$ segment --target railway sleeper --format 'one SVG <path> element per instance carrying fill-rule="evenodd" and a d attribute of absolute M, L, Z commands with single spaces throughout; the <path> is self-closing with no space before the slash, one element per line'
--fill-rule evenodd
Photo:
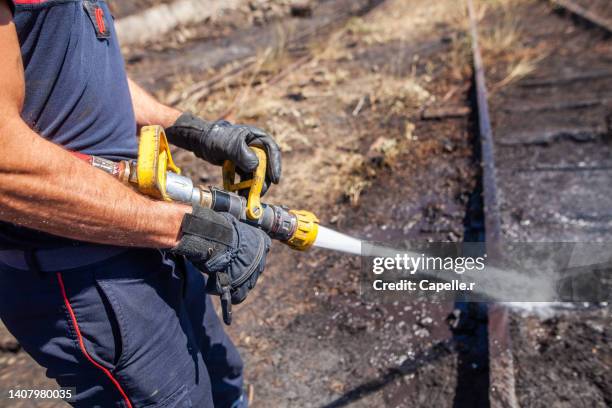
<path fill-rule="evenodd" d="M 559 141 L 566 140 L 580 143 L 589 142 L 598 142 L 610 135 L 610 129 L 606 126 L 599 126 L 597 127 L 583 127 L 567 128 L 547 129 L 519 132 L 502 135 L 496 140 L 496 144 L 504 147 L 522 145 L 548 145 Z"/>

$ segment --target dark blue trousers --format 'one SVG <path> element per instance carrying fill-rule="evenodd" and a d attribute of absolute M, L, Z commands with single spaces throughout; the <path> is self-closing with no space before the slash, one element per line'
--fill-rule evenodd
<path fill-rule="evenodd" d="M 159 251 L 139 249 L 126 251 L 100 263 L 70 270 L 43 272 L 16 269 L 0 264 L 0 316 L 7 327 L 29 354 L 47 370 L 47 375 L 63 387 L 75 387 L 77 392 L 74 407 L 229 407 L 242 397 L 242 362 L 237 350 L 225 333 L 213 307 L 210 297 L 205 294 L 205 277 L 189 264 L 167 260 Z"/>

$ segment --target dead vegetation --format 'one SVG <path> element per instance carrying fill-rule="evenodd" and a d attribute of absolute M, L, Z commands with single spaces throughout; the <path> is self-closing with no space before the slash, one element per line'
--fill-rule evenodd
<path fill-rule="evenodd" d="M 399 1 L 388 0 L 383 8 L 363 16 L 348 19 L 323 37 L 298 36 L 304 42 L 296 43 L 296 32 L 287 32 L 287 25 L 277 24 L 273 41 L 252 58 L 229 64 L 218 71 L 205 76 L 185 76 L 174 82 L 173 87 L 158 96 L 179 106 L 211 118 L 223 117 L 233 121 L 255 124 L 271 132 L 292 164 L 285 167 L 282 190 L 282 201 L 289 205 L 306 201 L 323 190 L 333 206 L 343 202 L 358 207 L 362 192 L 370 187 L 378 172 L 400 165 L 397 161 L 398 152 L 420 148 L 414 125 L 407 117 L 419 118 L 425 107 L 446 103 L 463 90 L 453 87 L 438 102 L 429 90 L 438 65 L 420 55 L 439 44 L 428 40 L 447 32 L 444 42 L 451 43 L 450 60 L 443 63 L 450 66 L 453 77 L 461 81 L 469 71 L 469 43 L 463 34 L 465 11 L 462 5 L 451 1 L 440 1 L 425 8 Z M 320 181 L 316 187 L 301 183 L 305 173 Z M 269 199 L 276 199 L 274 190 Z"/>
<path fill-rule="evenodd" d="M 288 51 L 287 33 L 279 32 L 276 43 L 251 61 L 248 69 L 235 76 L 225 77 L 211 92 L 200 98 L 187 98 L 180 103 L 181 107 L 241 122 L 254 123 L 271 132 L 286 154 L 297 153 L 301 163 L 285 169 L 283 195 L 301 202 L 317 193 L 316 189 L 298 187 L 305 171 L 312 173 L 320 181 L 318 189 L 323 190 L 336 202 L 347 202 L 354 207 L 358 205 L 362 191 L 370 186 L 373 178 L 380 169 L 396 166 L 398 152 L 407 150 L 415 142 L 414 125 L 403 118 L 399 129 L 389 129 L 383 125 L 395 119 L 410 116 L 418 117 L 422 108 L 436 101 L 427 88 L 435 66 L 426 66 L 425 71 L 417 73 L 417 66 L 422 65 L 418 54 L 409 51 L 406 45 L 431 27 L 432 17 L 447 27 L 455 27 L 462 22 L 463 10 L 451 2 L 442 2 L 426 12 L 410 13 L 410 22 L 403 18 L 410 7 L 400 2 L 391 2 L 385 13 L 372 13 L 366 17 L 354 17 L 330 33 L 326 40 L 317 39 L 306 44 L 307 54 L 296 60 Z M 375 65 L 364 73 L 358 60 L 366 58 L 355 51 L 386 47 L 390 44 L 401 51 L 390 55 L 383 65 Z M 465 74 L 466 40 L 453 32 L 453 67 L 457 67 L 457 77 Z M 369 127 L 385 127 L 377 134 L 364 133 L 358 122 L 376 120 Z M 341 115 L 330 120 L 330 109 Z M 367 148 L 360 148 L 365 137 Z"/>
<path fill-rule="evenodd" d="M 520 8 L 532 0 L 487 0 L 479 2 L 478 16 L 479 20 L 490 18 L 495 20 L 495 24 L 487 25 L 488 29 L 481 29 L 480 36 L 480 43 L 485 59 L 485 65 L 502 71 L 489 72 L 489 76 L 498 79 L 490 85 L 491 91 L 495 92 L 514 82 L 526 77 L 535 70 L 539 62 L 547 56 L 540 47 L 526 43 L 523 34 L 522 22 Z"/>

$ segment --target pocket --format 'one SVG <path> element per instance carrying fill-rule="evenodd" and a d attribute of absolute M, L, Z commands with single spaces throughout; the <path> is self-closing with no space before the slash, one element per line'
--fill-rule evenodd
<path fill-rule="evenodd" d="M 182 297 L 182 283 L 174 276 L 172 267 L 163 264 L 158 266 L 149 274 L 141 274 L 134 270 L 129 272 L 125 278 L 113 279 L 96 279 L 96 285 L 108 303 L 109 314 L 116 323 L 117 340 L 120 345 L 120 353 L 117 353 L 116 365 L 118 369 L 130 362 L 133 358 L 141 358 L 145 350 L 151 347 L 152 340 L 158 332 L 158 330 L 165 330 L 164 323 L 169 323 L 174 320 Z"/>
<path fill-rule="evenodd" d="M 125 323 L 122 317 L 121 310 L 117 302 L 113 297 L 112 291 L 105 289 L 104 285 L 97 281 L 96 280 L 95 286 L 100 296 L 102 304 L 111 327 L 111 331 L 114 342 L 114 357 L 112 357 L 112 361 L 106 361 L 108 359 L 103 359 L 108 363 L 114 368 L 120 365 L 123 356 L 126 343 L 126 338 L 124 332 Z"/>
<path fill-rule="evenodd" d="M 89 355 L 96 363 L 111 371 L 115 370 L 123 352 L 123 343 L 119 318 L 107 295 L 97 284 L 93 272 L 85 267 L 57 274 L 58 287 L 52 289 L 60 290 L 62 305 L 68 325 L 68 335 L 77 342 L 81 342 L 85 349 L 85 354 Z"/>
<path fill-rule="evenodd" d="M 108 21 L 107 14 L 102 6 L 102 2 L 95 0 L 83 0 L 83 6 L 94 28 L 96 35 L 97 39 L 106 39 L 111 36 L 110 27 L 110 21 Z"/>
<path fill-rule="evenodd" d="M 121 340 L 121 351 L 113 372 L 119 377 L 129 382 L 129 395 L 135 406 L 149 407 L 192 407 L 188 388 L 181 388 L 195 375 L 194 368 L 200 370 L 200 364 L 194 366 L 194 360 L 197 356 L 198 349 L 192 338 L 192 328 L 184 325 L 188 322 L 183 303 L 183 279 L 174 269 L 173 265 L 167 264 L 159 253 L 139 251 L 130 251 L 131 255 L 118 260 L 104 270 L 96 270 L 96 284 L 110 306 L 110 313 L 117 321 L 119 339 Z M 204 375 L 200 371 L 197 375 Z"/>

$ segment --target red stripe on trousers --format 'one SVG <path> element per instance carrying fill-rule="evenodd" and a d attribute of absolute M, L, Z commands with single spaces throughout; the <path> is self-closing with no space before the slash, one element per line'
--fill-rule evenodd
<path fill-rule="evenodd" d="M 47 2 L 49 0 L 13 0 L 13 3 L 18 4 L 39 4 Z"/>
<path fill-rule="evenodd" d="M 92 363 L 97 368 L 103 372 L 110 380 L 118 390 L 126 404 L 127 408 L 133 408 L 133 407 L 127 395 L 117 380 L 110 371 L 95 361 L 88 353 L 84 343 L 76 317 L 66 293 L 65 287 L 61 273 L 56 273 L 57 278 L 65 305 L 68 311 L 74 328 L 77 335 L 78 343 L 81 351 L 88 361 Z"/>

